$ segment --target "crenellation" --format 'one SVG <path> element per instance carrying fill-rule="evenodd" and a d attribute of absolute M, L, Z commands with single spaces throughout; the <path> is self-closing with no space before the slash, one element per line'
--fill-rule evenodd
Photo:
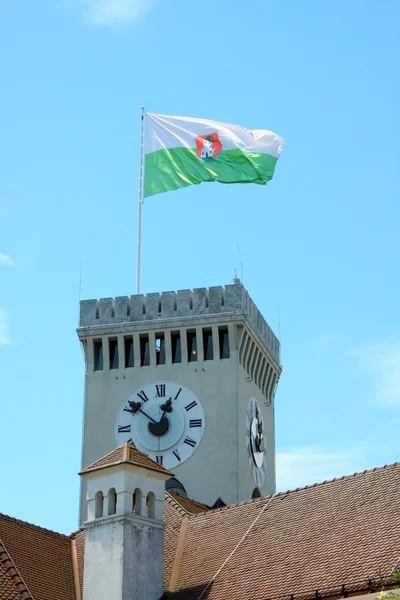
<path fill-rule="evenodd" d="M 101 298 L 100 301 L 99 316 L 99 320 L 100 324 L 108 324 L 114 320 L 115 312 L 115 304 L 113 298 Z"/>
<path fill-rule="evenodd" d="M 97 299 L 91 299 L 85 300 L 80 301 L 80 325 L 89 325 L 95 324 L 98 318 L 99 310 L 99 303 Z"/>
<path fill-rule="evenodd" d="M 193 302 L 192 295 L 192 291 L 188 289 L 183 290 L 178 290 L 177 299 L 177 316 L 187 316 L 191 313 Z"/>
<path fill-rule="evenodd" d="M 147 293 L 146 296 L 146 320 L 154 319 L 158 318 L 161 314 L 161 295 L 158 293 Z"/>
<path fill-rule="evenodd" d="M 161 313 L 163 318 L 168 317 L 166 318 L 175 316 L 177 309 L 176 293 L 173 291 L 168 291 L 166 292 L 162 292 L 161 309 Z"/>
<path fill-rule="evenodd" d="M 146 301 L 144 295 L 141 294 L 131 295 L 131 310 L 130 321 L 138 321 L 143 319 L 146 312 Z"/>
<path fill-rule="evenodd" d="M 188 289 L 158 293 L 150 293 L 145 296 L 139 293 L 130 297 L 122 296 L 115 298 L 103 298 L 99 300 L 85 300 L 80 302 L 80 327 L 130 322 L 147 321 L 165 318 L 188 317 L 199 315 L 214 315 L 220 313 L 241 313 L 245 315 L 248 321 L 252 325 L 277 361 L 279 361 L 279 342 L 264 318 L 242 284 L 238 283 L 224 286 L 213 286 L 209 288 L 197 288 L 192 291 Z"/>
<path fill-rule="evenodd" d="M 193 291 L 193 314 L 199 315 L 204 314 L 208 314 L 208 292 L 207 288 L 201 287 L 203 288 L 195 288 Z"/>
<path fill-rule="evenodd" d="M 115 321 L 122 322 L 126 321 L 130 316 L 130 297 L 126 296 L 115 297 Z"/>
<path fill-rule="evenodd" d="M 214 286 L 209 288 L 209 301 L 208 305 L 210 314 L 220 313 L 224 305 L 224 288 L 221 286 Z"/>
<path fill-rule="evenodd" d="M 244 299 L 247 294 L 244 287 L 240 284 L 229 284 L 225 286 L 225 303 L 223 308 L 223 312 L 234 310 L 241 310 L 243 305 Z"/>

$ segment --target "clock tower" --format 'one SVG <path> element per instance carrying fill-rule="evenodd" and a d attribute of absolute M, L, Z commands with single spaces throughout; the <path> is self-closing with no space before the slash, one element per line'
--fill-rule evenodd
<path fill-rule="evenodd" d="M 187 290 L 81 301 L 80 322 L 77 332 L 84 349 L 86 367 L 82 462 L 83 468 L 127 441 L 175 474 L 165 486 L 209 505 L 234 503 L 275 492 L 274 396 L 281 371 L 279 359 L 279 342 L 241 283 L 236 277 L 230 285 Z M 86 520 L 84 483 L 81 498 L 81 521 Z"/>

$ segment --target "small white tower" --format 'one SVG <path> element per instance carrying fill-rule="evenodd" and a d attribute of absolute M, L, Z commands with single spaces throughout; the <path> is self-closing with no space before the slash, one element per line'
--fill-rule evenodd
<path fill-rule="evenodd" d="M 83 600 L 130 600 L 134 599 L 147 600 L 159 600 L 163 594 L 164 572 L 164 524 L 162 520 L 162 512 L 165 493 L 165 482 L 173 474 L 127 443 L 125 443 L 79 473 L 86 483 L 87 520 L 83 525 L 85 529 L 85 547 Z"/>

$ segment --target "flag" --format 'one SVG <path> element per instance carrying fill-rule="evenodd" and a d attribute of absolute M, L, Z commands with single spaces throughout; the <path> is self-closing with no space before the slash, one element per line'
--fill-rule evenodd
<path fill-rule="evenodd" d="M 144 197 L 204 182 L 217 181 L 221 183 L 249 183 L 266 184 L 273 176 L 276 163 L 283 149 L 284 141 L 278 134 L 265 130 L 249 130 L 244 127 L 203 119 L 162 115 L 146 113 Z"/>

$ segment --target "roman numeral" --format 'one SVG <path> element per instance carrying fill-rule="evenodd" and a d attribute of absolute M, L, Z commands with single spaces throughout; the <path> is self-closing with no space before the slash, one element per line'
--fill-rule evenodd
<path fill-rule="evenodd" d="M 247 448 L 248 457 L 251 457 L 251 448 L 249 444 L 248 443 Z"/>
<path fill-rule="evenodd" d="M 175 456 L 180 462 L 181 460 L 178 450 L 174 450 L 173 453 L 174 457 Z"/>
<path fill-rule="evenodd" d="M 174 399 L 177 400 L 179 395 L 180 395 L 180 394 L 182 390 L 182 388 L 180 388 L 176 395 Z"/>
<path fill-rule="evenodd" d="M 163 456 L 156 456 L 156 462 L 160 465 L 162 466 L 163 464 Z"/>
<path fill-rule="evenodd" d="M 156 397 L 165 397 L 165 388 L 166 388 L 165 384 L 160 384 L 162 385 L 156 385 Z"/>
<path fill-rule="evenodd" d="M 192 402 L 186 406 L 185 405 L 185 410 L 188 411 L 195 407 L 198 404 L 196 403 L 198 402 L 194 401 Z"/>
<path fill-rule="evenodd" d="M 183 442 L 192 447 L 195 447 L 197 442 L 191 438 L 187 436 Z"/>
<path fill-rule="evenodd" d="M 136 447 L 134 442 L 132 438 L 131 437 L 128 441 L 128 443 L 134 447 Z"/>
<path fill-rule="evenodd" d="M 118 426 L 118 433 L 123 433 L 132 431 L 131 430 L 131 425 L 127 425 L 125 426 Z"/>
<path fill-rule="evenodd" d="M 201 427 L 202 425 L 202 419 L 191 419 L 189 422 L 189 426 L 192 427 Z"/>
<path fill-rule="evenodd" d="M 138 391 L 137 395 L 142 401 L 144 403 L 148 401 L 149 399 L 144 391 L 143 390 L 139 392 Z"/>

